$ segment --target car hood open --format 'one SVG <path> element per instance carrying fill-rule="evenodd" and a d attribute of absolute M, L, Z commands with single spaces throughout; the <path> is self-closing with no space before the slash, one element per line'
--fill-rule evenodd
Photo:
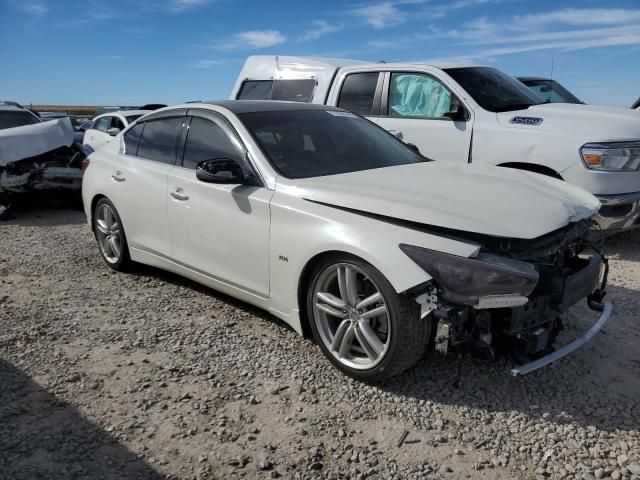
<path fill-rule="evenodd" d="M 532 239 L 563 227 L 571 222 L 590 217 L 599 209 L 600 203 L 593 195 L 573 185 L 537 174 L 507 168 L 478 166 L 469 164 L 459 165 L 428 162 L 305 179 L 292 180 L 279 177 L 277 187 L 280 191 L 329 206 L 429 225 L 500 237 Z"/>

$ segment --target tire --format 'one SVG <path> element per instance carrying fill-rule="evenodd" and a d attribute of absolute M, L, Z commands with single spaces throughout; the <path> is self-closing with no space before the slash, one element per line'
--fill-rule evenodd
<path fill-rule="evenodd" d="M 114 270 L 119 271 L 125 271 L 129 269 L 132 263 L 130 258 L 126 236 L 121 219 L 113 203 L 104 196 L 95 205 L 92 217 L 93 229 L 98 245 L 101 256 L 107 265 Z"/>
<path fill-rule="evenodd" d="M 345 254 L 337 254 L 326 257 L 316 265 L 311 275 L 306 294 L 306 305 L 309 322 L 315 340 L 325 355 L 339 370 L 358 380 L 370 382 L 382 381 L 398 374 L 414 365 L 424 354 L 430 339 L 431 319 L 420 319 L 418 304 L 406 296 L 397 294 L 387 279 L 373 266 L 356 257 Z"/>

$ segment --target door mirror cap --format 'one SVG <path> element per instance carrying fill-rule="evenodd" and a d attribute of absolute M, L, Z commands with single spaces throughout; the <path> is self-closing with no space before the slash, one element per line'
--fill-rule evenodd
<path fill-rule="evenodd" d="M 196 169 L 196 178 L 202 182 L 224 184 L 243 184 L 246 180 L 240 164 L 234 160 L 226 158 L 219 158 L 217 159 L 206 160 L 197 164 Z"/>
<path fill-rule="evenodd" d="M 465 108 L 461 104 L 457 98 L 453 97 L 451 100 L 450 110 L 442 116 L 450 119 L 454 121 L 465 121 L 469 119 L 468 114 Z"/>
<path fill-rule="evenodd" d="M 106 133 L 111 136 L 115 136 L 119 134 L 121 131 L 121 129 L 114 127 L 107 129 Z"/>

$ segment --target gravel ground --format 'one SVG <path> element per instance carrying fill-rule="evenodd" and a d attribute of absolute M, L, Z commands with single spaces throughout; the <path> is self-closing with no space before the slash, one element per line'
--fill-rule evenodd
<path fill-rule="evenodd" d="M 331 367 L 318 348 L 266 313 L 171 274 L 142 266 L 130 274 L 113 274 L 103 263 L 81 212 L 57 209 L 17 211 L 17 219 L 0 224 L 0 479 L 249 478 L 400 478 L 559 479 L 640 478 L 640 295 L 640 232 L 612 239 L 606 249 L 611 256 L 610 297 L 616 301 L 615 314 L 601 335 L 575 354 L 523 379 L 510 378 L 505 362 L 486 365 L 430 354 L 410 371 L 382 385 L 371 386 L 350 380 Z M 590 310 L 578 305 L 569 314 L 570 325 L 560 340 L 573 337 L 596 317 Z M 406 441 L 397 445 L 406 430 Z"/>

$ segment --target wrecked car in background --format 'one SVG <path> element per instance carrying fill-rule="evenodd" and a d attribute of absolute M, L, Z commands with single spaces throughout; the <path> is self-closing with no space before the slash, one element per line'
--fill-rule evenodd
<path fill-rule="evenodd" d="M 44 122 L 27 110 L 16 106 L 6 105 L 0 107 L 0 214 L 11 205 L 17 194 L 48 190 L 59 190 L 79 193 L 81 187 L 82 175 L 81 164 L 85 156 L 81 148 L 74 140 L 74 130 L 68 117 Z"/>

